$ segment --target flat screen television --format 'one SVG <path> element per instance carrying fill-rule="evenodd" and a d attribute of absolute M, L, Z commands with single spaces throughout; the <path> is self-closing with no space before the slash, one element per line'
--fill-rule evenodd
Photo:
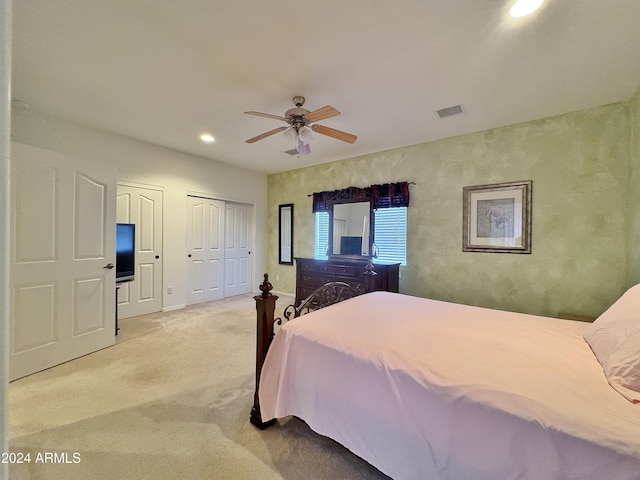
<path fill-rule="evenodd" d="M 117 223 L 116 228 L 116 283 L 128 282 L 134 280 L 135 274 L 135 224 Z"/>
<path fill-rule="evenodd" d="M 362 236 L 341 236 L 340 239 L 340 254 L 355 255 L 362 255 Z"/>

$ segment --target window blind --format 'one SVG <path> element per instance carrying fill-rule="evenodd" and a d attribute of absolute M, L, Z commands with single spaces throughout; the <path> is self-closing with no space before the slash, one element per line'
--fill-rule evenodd
<path fill-rule="evenodd" d="M 329 220 L 329 214 L 325 211 L 320 211 L 315 214 L 316 225 L 315 228 L 315 258 L 320 259 L 327 259 L 328 240 Z"/>
<path fill-rule="evenodd" d="M 374 253 L 377 253 L 377 260 L 387 262 L 399 262 L 403 265 L 406 265 L 407 208 L 405 207 L 379 209 L 375 211 L 374 240 L 375 242 Z"/>

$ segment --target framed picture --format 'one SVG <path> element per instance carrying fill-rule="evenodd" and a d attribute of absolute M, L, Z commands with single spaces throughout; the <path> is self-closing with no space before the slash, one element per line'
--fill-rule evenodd
<path fill-rule="evenodd" d="M 514 182 L 486 185 L 463 187 L 463 251 L 471 252 L 518 253 L 531 254 L 531 214 L 532 182 L 528 181 Z"/>
<path fill-rule="evenodd" d="M 294 204 L 281 204 L 279 207 L 279 263 L 282 264 L 293 265 L 293 214 Z"/>

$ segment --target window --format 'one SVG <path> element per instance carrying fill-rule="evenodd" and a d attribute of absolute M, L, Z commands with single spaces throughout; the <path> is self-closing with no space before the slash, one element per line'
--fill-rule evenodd
<path fill-rule="evenodd" d="M 379 209 L 375 211 L 375 229 L 374 236 L 375 242 L 374 253 L 377 253 L 377 260 L 387 262 L 399 262 L 403 265 L 406 265 L 406 241 L 407 207 L 396 207 Z M 316 217 L 315 240 L 315 258 L 322 259 L 327 259 L 328 231 L 328 226 L 329 214 L 326 212 L 317 212 Z"/>
<path fill-rule="evenodd" d="M 328 239 L 329 216 L 328 212 L 316 212 L 315 242 L 315 258 L 320 259 L 327 259 Z"/>
<path fill-rule="evenodd" d="M 377 260 L 387 262 L 399 262 L 403 265 L 406 265 L 406 245 L 407 207 L 397 207 L 380 209 L 375 211 L 374 253 L 377 253 Z"/>

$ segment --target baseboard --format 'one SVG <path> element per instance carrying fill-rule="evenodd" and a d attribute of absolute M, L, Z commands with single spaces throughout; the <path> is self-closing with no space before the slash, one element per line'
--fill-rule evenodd
<path fill-rule="evenodd" d="M 169 307 L 163 307 L 162 310 L 163 312 L 167 312 L 175 310 L 180 310 L 178 309 L 186 308 L 187 305 L 185 304 L 180 304 L 182 305 L 178 305 Z"/>

